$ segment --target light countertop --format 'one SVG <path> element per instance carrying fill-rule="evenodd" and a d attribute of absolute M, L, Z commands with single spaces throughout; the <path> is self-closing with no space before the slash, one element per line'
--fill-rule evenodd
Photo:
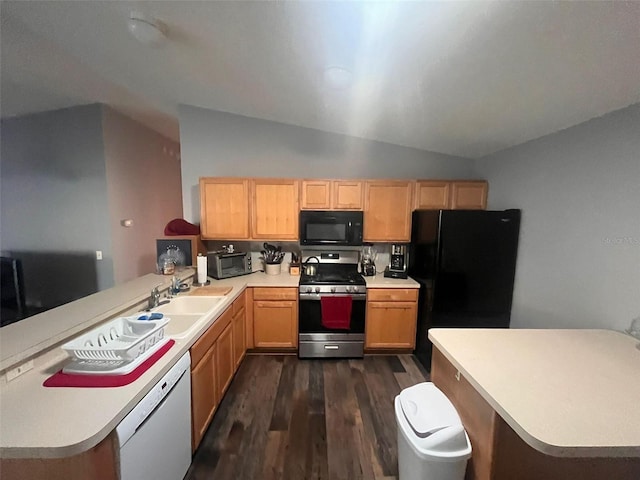
<path fill-rule="evenodd" d="M 41 386 L 44 381 L 68 362 L 67 354 L 58 346 L 66 340 L 113 317 L 132 313 L 139 310 L 148 298 L 150 289 L 160 283 L 166 286 L 167 278 L 152 274 L 37 316 L 38 328 L 34 325 L 34 317 L 2 328 L 0 335 L 1 346 L 12 349 L 2 359 L 4 369 L 31 357 L 36 358 L 33 369 L 8 382 L 4 375 L 0 387 L 0 458 L 59 458 L 81 453 L 95 446 L 108 435 L 137 403 L 170 368 L 217 319 L 246 287 L 298 287 L 300 277 L 287 274 L 271 275 L 257 272 L 252 274 L 223 280 L 211 280 L 211 285 L 234 287 L 231 291 L 205 321 L 186 338 L 175 339 L 176 343 L 165 355 L 136 381 L 126 386 L 115 388 L 48 388 Z M 418 288 L 418 284 L 412 280 L 395 280 L 377 276 L 366 278 L 368 288 Z M 38 357 L 38 351 L 45 352 Z"/>
<path fill-rule="evenodd" d="M 0 328 L 0 372 L 47 349 L 108 319 L 119 315 L 121 311 L 137 304 L 143 304 L 149 297 L 152 288 L 168 289 L 172 277 L 153 274 L 149 274 L 129 282 L 94 294 Z M 182 279 L 193 275 L 193 269 L 187 269 L 181 275 Z"/>
<path fill-rule="evenodd" d="M 640 457 L 640 341 L 624 333 L 608 330 L 452 329 L 434 329 L 429 330 L 429 337 L 434 344 L 477 390 L 494 409 L 529 445 L 542 452 L 553 456 L 576 457 Z"/>
<path fill-rule="evenodd" d="M 419 284 L 414 280 L 410 278 L 404 279 L 400 279 L 388 278 L 384 277 L 383 272 L 379 272 L 374 276 L 364 276 L 366 282 L 367 288 L 404 288 L 415 289 L 419 288 Z"/>

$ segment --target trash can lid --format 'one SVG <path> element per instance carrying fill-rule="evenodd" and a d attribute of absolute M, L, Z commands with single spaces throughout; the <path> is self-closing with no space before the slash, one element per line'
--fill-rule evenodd
<path fill-rule="evenodd" d="M 453 426 L 461 426 L 462 424 L 459 416 L 454 407 L 444 393 L 431 382 L 424 382 L 402 390 L 399 396 L 400 404 L 405 417 L 416 434 L 423 437 L 445 428 Z"/>

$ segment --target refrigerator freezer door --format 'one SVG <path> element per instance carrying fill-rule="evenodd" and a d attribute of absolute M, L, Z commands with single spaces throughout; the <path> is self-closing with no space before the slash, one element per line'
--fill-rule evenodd
<path fill-rule="evenodd" d="M 412 237 L 409 249 L 409 261 L 408 272 L 412 277 L 427 278 L 433 278 L 435 273 L 437 254 L 440 214 L 440 210 L 425 210 L 421 211 L 414 211 L 412 218 Z"/>
<path fill-rule="evenodd" d="M 500 315 L 510 312 L 517 254 L 520 214 L 519 209 L 505 211 L 442 211 L 433 307 L 434 312 L 454 314 L 470 314 L 478 317 Z"/>
<path fill-rule="evenodd" d="M 429 328 L 436 327 L 475 327 L 479 328 L 496 327 L 509 328 L 519 232 L 520 210 L 492 211 L 463 210 L 457 211 L 435 211 L 415 211 L 413 216 L 409 274 L 420 283 L 417 333 L 415 355 L 426 368 L 430 369 L 432 346 L 427 337 Z"/>

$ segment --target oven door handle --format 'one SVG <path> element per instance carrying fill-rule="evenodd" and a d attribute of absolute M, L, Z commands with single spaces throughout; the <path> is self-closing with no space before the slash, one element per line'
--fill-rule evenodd
<path fill-rule="evenodd" d="M 339 345 L 331 344 L 333 345 L 326 345 L 325 343 L 324 348 L 326 350 L 339 350 Z"/>
<path fill-rule="evenodd" d="M 366 300 L 366 293 L 360 294 L 346 294 L 348 295 L 341 294 L 337 294 L 323 293 L 319 294 L 311 293 L 299 293 L 299 300 L 310 301 L 317 301 L 323 297 L 351 297 L 353 301 L 362 301 Z"/>

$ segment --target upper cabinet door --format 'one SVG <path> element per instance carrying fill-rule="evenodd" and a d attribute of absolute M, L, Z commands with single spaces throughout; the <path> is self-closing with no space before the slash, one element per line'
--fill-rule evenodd
<path fill-rule="evenodd" d="M 301 181 L 301 209 L 306 210 L 363 210 L 363 184 L 361 181 L 349 180 L 330 180 L 310 179 Z"/>
<path fill-rule="evenodd" d="M 288 240 L 297 240 L 299 236 L 298 226 L 299 208 L 299 181 L 290 179 L 254 179 L 251 181 L 252 187 L 252 211 L 251 216 L 252 238 L 257 239 Z"/>
<path fill-rule="evenodd" d="M 249 180 L 241 178 L 200 178 L 201 219 L 201 234 L 203 239 L 249 239 Z"/>
<path fill-rule="evenodd" d="M 485 181 L 455 181 L 451 183 L 452 187 L 451 198 L 451 209 L 478 209 L 483 210 L 487 207 L 488 183 Z"/>
<path fill-rule="evenodd" d="M 488 188 L 488 182 L 479 180 L 439 181 L 420 180 L 416 184 L 415 209 L 459 209 L 486 209 Z"/>
<path fill-rule="evenodd" d="M 301 209 L 318 210 L 327 210 L 331 208 L 331 185 L 333 183 L 329 180 L 303 180 L 301 183 Z"/>
<path fill-rule="evenodd" d="M 445 181 L 418 181 L 416 185 L 415 204 L 415 209 L 432 209 L 436 210 L 441 209 L 450 209 L 450 200 L 451 182 Z"/>
<path fill-rule="evenodd" d="M 363 183 L 359 181 L 336 180 L 332 182 L 332 208 L 338 210 L 363 210 Z"/>
<path fill-rule="evenodd" d="M 377 241 L 386 242 L 398 241 L 403 242 L 410 242 L 411 228 L 412 196 L 413 181 L 366 181 L 365 186 L 364 225 L 364 241 L 373 242 Z"/>

